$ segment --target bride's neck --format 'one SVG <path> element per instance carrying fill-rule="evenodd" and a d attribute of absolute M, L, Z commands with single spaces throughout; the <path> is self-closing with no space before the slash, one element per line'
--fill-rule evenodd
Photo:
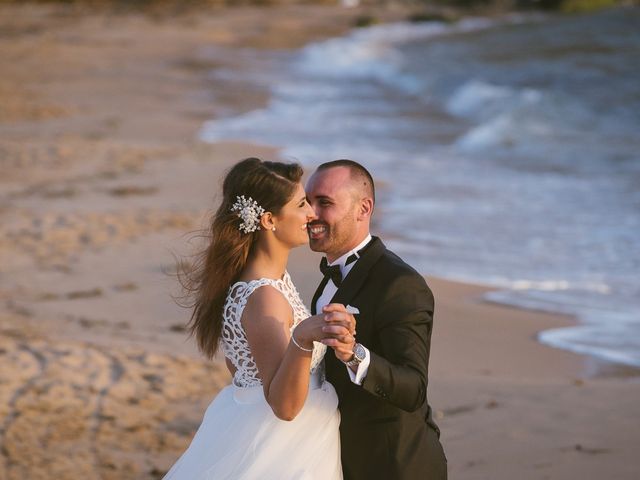
<path fill-rule="evenodd" d="M 241 276 L 245 279 L 265 278 L 280 279 L 284 275 L 288 260 L 289 250 L 278 248 L 269 247 L 258 243 L 248 259 L 244 270 Z"/>

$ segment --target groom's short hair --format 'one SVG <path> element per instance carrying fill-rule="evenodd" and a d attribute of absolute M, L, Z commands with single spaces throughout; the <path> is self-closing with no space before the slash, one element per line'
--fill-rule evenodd
<path fill-rule="evenodd" d="M 356 181 L 372 199 L 375 205 L 375 187 L 373 178 L 368 170 L 364 166 L 357 162 L 349 159 L 340 159 L 323 163 L 317 167 L 316 171 L 326 170 L 335 167 L 346 167 L 349 169 L 352 179 Z"/>

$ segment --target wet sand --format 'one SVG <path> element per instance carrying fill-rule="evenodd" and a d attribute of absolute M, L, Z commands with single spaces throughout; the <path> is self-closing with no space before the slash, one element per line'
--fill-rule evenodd
<path fill-rule="evenodd" d="M 71 14 L 61 6 L 0 6 L 0 65 L 0 365 L 0 478 L 5 479 L 147 479 L 160 478 L 189 442 L 210 400 L 230 378 L 220 362 L 204 362 L 183 329 L 189 312 L 177 306 L 170 295 L 180 293 L 171 274 L 175 255 L 186 255 L 195 245 L 187 240 L 207 222 L 224 169 L 239 159 L 253 155 L 277 159 L 277 149 L 239 143 L 202 144 L 195 139 L 202 122 L 230 108 L 249 109 L 267 100 L 263 91 L 238 91 L 212 81 L 206 73 L 226 65 L 212 64 L 206 53 L 206 46 L 295 48 L 311 40 L 344 32 L 359 12 L 322 7 L 239 8 L 161 18 L 139 15 Z M 640 382 L 634 376 L 591 375 L 600 363 L 541 345 L 534 338 L 539 330 L 571 323 L 569 318 L 514 309 L 482 302 L 483 287 L 428 278 L 437 298 L 429 394 L 442 430 L 452 479 L 636 478 L 640 468 L 637 457 Z M 292 254 L 290 272 L 307 301 L 319 280 L 318 256 L 301 247 Z"/>

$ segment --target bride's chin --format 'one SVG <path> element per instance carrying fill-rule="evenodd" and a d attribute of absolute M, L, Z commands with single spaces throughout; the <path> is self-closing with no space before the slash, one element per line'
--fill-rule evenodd
<path fill-rule="evenodd" d="M 308 245 L 309 243 L 309 239 L 306 235 L 305 238 L 302 240 L 300 242 L 297 246 Z"/>
<path fill-rule="evenodd" d="M 303 236 L 305 237 L 300 237 L 296 242 L 292 242 L 289 244 L 290 248 L 296 248 L 304 245 L 308 245 L 309 243 L 309 239 L 307 235 Z"/>

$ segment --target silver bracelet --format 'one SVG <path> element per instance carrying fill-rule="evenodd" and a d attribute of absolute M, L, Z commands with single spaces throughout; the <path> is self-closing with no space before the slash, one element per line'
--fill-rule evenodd
<path fill-rule="evenodd" d="M 309 349 L 303 347 L 299 344 L 297 342 L 294 337 L 296 326 L 291 333 L 291 340 L 294 344 L 297 347 L 301 350 L 307 352 L 313 352 L 313 348 Z"/>

